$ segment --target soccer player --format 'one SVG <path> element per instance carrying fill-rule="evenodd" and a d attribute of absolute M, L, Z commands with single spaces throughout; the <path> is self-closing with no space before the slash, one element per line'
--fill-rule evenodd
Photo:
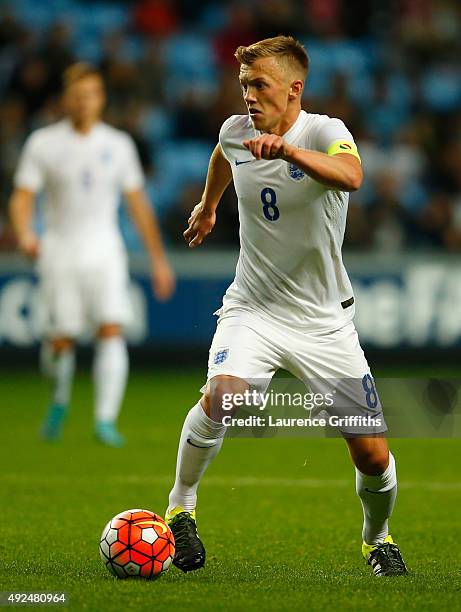
<path fill-rule="evenodd" d="M 46 337 L 42 352 L 42 366 L 53 379 L 52 398 L 42 430 L 44 438 L 54 439 L 59 436 L 68 407 L 75 365 L 74 340 L 90 325 L 97 337 L 94 362 L 95 406 L 95 433 L 98 440 L 107 445 L 117 447 L 125 443 L 116 426 L 128 375 L 128 356 L 122 328 L 131 317 L 128 295 L 128 266 L 127 255 L 118 226 L 117 212 L 120 195 L 124 194 L 131 214 L 149 254 L 154 292 L 158 300 L 167 300 L 174 290 L 175 278 L 166 257 L 156 219 L 143 190 L 143 174 L 134 144 L 129 135 L 102 122 L 101 117 L 106 102 L 102 76 L 92 67 L 81 62 L 68 68 L 64 75 L 63 103 L 68 118 L 31 133 L 24 147 L 15 176 L 15 188 L 10 201 L 11 218 L 20 249 L 27 255 L 38 260 L 38 270 L 47 320 Z M 42 190 L 46 192 L 45 231 L 40 241 L 33 228 L 34 197 Z"/>
<path fill-rule="evenodd" d="M 241 249 L 235 279 L 225 294 L 210 352 L 207 383 L 201 400 L 187 414 L 180 438 L 175 482 L 170 494 L 166 517 L 176 538 L 175 564 L 185 572 L 200 568 L 205 563 L 205 550 L 196 530 L 197 487 L 206 468 L 220 450 L 226 429 L 221 419 L 224 394 L 231 397 L 254 388 L 263 393 L 277 368 L 286 369 L 313 388 L 328 379 L 358 381 L 361 394 L 353 406 L 356 414 L 382 416 L 370 371 L 353 325 L 354 303 L 352 288 L 341 258 L 349 192 L 359 189 L 362 179 L 360 158 L 352 136 L 341 120 L 302 111 L 301 99 L 309 61 L 304 48 L 292 37 L 279 36 L 237 49 L 235 56 L 240 64 L 240 83 L 249 114 L 232 116 L 224 122 L 210 162 L 202 200 L 192 211 L 184 236 L 191 249 L 200 245 L 215 225 L 217 206 L 226 187 L 233 180 L 238 198 Z M 398 548 L 388 533 L 388 523 L 397 493 L 395 461 L 382 434 L 386 429 L 385 422 L 360 436 L 354 428 L 341 430 L 356 468 L 356 488 L 364 513 L 362 553 L 376 576 L 403 574 L 407 571 Z"/>

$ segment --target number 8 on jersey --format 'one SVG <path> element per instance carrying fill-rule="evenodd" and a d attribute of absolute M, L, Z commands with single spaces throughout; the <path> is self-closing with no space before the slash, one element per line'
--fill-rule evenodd
<path fill-rule="evenodd" d="M 266 186 L 261 192 L 261 199 L 263 206 L 263 211 L 265 218 L 269 221 L 276 221 L 280 217 L 280 213 L 279 209 L 276 205 L 277 199 L 276 194 L 274 190 Z"/>

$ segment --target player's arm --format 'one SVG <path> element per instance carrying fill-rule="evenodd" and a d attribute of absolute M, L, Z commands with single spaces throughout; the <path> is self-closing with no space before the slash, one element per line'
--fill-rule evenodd
<path fill-rule="evenodd" d="M 13 192 L 10 198 L 9 205 L 9 209 L 11 222 L 20 250 L 26 255 L 33 258 L 37 258 L 39 251 L 39 240 L 33 228 L 33 219 L 34 211 L 35 193 L 28 189 L 17 187 Z"/>
<path fill-rule="evenodd" d="M 220 144 L 218 142 L 211 156 L 208 169 L 205 187 L 201 201 L 194 207 L 188 220 L 188 229 L 183 233 L 184 237 L 190 249 L 200 245 L 208 234 L 212 231 L 216 220 L 216 209 L 223 194 L 232 179 L 232 171 L 229 163 L 225 158 Z"/>
<path fill-rule="evenodd" d="M 129 213 L 138 230 L 149 255 L 152 273 L 152 277 L 154 292 L 157 298 L 162 301 L 169 299 L 174 291 L 175 287 L 175 276 L 169 264 L 163 244 L 159 227 L 155 213 L 150 205 L 145 193 L 141 188 L 124 193 L 127 201 Z"/>
<path fill-rule="evenodd" d="M 329 154 L 317 151 L 304 149 L 288 144 L 282 137 L 272 134 L 264 134 L 261 136 L 243 143 L 250 151 L 256 159 L 273 159 L 280 158 L 295 165 L 316 181 L 330 188 L 346 191 L 354 191 L 360 188 L 363 178 L 363 174 L 359 158 L 349 153 L 337 153 Z"/>

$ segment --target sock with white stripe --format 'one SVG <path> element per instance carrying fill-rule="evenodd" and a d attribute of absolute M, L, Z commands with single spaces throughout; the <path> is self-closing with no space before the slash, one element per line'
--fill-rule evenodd
<path fill-rule="evenodd" d="M 95 387 L 95 417 L 98 422 L 115 423 L 119 413 L 125 390 L 128 373 L 128 354 L 125 339 L 121 336 L 115 336 L 107 338 L 100 338 L 96 346 L 93 370 L 93 374 Z"/>
<path fill-rule="evenodd" d="M 362 534 L 364 542 L 368 545 L 382 543 L 388 534 L 388 520 L 392 513 L 397 493 L 397 480 L 394 456 L 389 452 L 389 464 L 384 473 L 377 476 L 371 476 L 363 474 L 356 467 L 356 490 L 362 504 L 364 517 L 363 529 Z"/>
<path fill-rule="evenodd" d="M 75 353 L 73 347 L 57 352 L 53 351 L 50 345 L 46 349 L 42 348 L 40 359 L 41 368 L 43 373 L 51 379 L 52 383 L 52 393 L 50 403 L 42 426 L 41 433 L 45 439 L 52 440 L 59 438 L 65 418 L 67 414 L 69 405 L 75 368 Z"/>
<path fill-rule="evenodd" d="M 170 493 L 169 500 L 168 512 L 180 505 L 187 511 L 191 511 L 195 509 L 197 498 L 197 489 L 204 472 L 221 448 L 226 429 L 222 424 L 208 417 L 202 407 L 199 401 L 189 412 L 186 418 L 182 429 L 177 457 L 176 478 L 173 488 Z"/>
<path fill-rule="evenodd" d="M 51 406 L 58 406 L 65 410 L 68 406 L 70 399 L 75 369 L 75 351 L 73 347 L 55 353 L 50 346 L 46 346 L 46 350 L 43 346 L 40 357 L 40 364 L 42 372 L 52 380 L 52 389 Z"/>

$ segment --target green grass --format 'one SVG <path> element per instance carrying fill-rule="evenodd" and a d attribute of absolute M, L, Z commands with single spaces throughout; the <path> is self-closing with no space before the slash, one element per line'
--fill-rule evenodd
<path fill-rule="evenodd" d="M 400 544 L 411 571 L 407 578 L 374 579 L 360 557 L 361 509 L 354 490 L 354 473 L 341 439 L 229 439 L 200 487 L 199 528 L 209 554 L 205 570 L 186 575 L 174 568 L 157 582 L 112 579 L 98 557 L 98 538 L 109 517 L 130 507 L 145 507 L 163 514 L 174 471 L 178 434 L 185 413 L 197 398 L 202 374 L 193 371 L 176 374 L 154 370 L 131 375 L 121 427 L 130 442 L 124 450 L 113 450 L 96 446 L 91 435 L 91 390 L 89 374 L 80 374 L 76 382 L 72 411 L 62 443 L 51 446 L 38 441 L 37 432 L 47 397 L 47 388 L 34 372 L 5 372 L 0 382 L 2 403 L 0 488 L 2 499 L 0 537 L 0 590 L 65 591 L 70 595 L 70 609 L 102 611 L 177 610 L 348 610 L 461 610 L 461 549 L 459 545 L 459 509 L 461 505 L 460 440 L 395 440 L 391 444 L 398 463 L 400 491 L 392 523 L 392 534 Z"/>

